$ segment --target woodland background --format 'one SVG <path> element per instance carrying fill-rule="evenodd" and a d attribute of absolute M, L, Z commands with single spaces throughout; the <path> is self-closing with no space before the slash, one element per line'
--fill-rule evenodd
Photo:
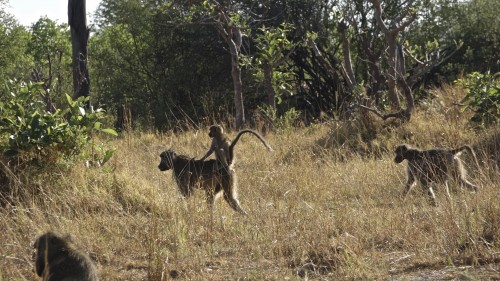
<path fill-rule="evenodd" d="M 276 102 L 278 117 L 295 108 L 305 123 L 324 115 L 332 117 L 350 115 L 366 96 L 373 100 L 378 108 L 383 109 L 389 105 L 388 96 L 391 65 L 389 58 L 387 39 L 377 22 L 372 1 L 226 1 L 222 2 L 103 0 L 95 16 L 95 23 L 90 26 L 88 57 L 92 102 L 95 108 L 102 107 L 111 115 L 117 128 L 122 128 L 124 119 L 132 120 L 134 128 L 170 129 L 185 123 L 194 124 L 229 121 L 230 126 L 236 110 L 234 85 L 232 77 L 232 50 L 217 26 L 236 27 L 242 41 L 237 55 L 240 68 L 245 121 L 252 126 L 259 119 L 276 119 L 275 113 L 265 110 Z M 500 4 L 492 0 L 462 1 L 392 1 L 382 1 L 382 16 L 389 30 L 398 30 L 396 44 L 405 50 L 405 77 L 417 101 L 432 97 L 427 88 L 451 82 L 473 72 L 499 72 L 499 47 L 500 21 L 497 16 Z M 43 18 L 30 27 L 20 26 L 13 17 L 1 10 L 0 15 L 0 81 L 12 80 L 39 81 L 59 107 L 65 104 L 65 94 L 72 94 L 71 64 L 71 43 L 67 24 Z M 1 0 L 0 8 L 6 5 L 6 0 Z M 4 89 L 2 97 L 7 98 Z"/>

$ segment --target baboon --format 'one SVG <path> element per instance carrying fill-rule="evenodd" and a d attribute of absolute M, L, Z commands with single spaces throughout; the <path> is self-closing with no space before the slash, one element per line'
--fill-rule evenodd
<path fill-rule="evenodd" d="M 169 149 L 160 154 L 161 161 L 158 167 L 160 171 L 173 170 L 173 176 L 183 197 L 188 197 L 193 194 L 195 187 L 200 188 L 205 190 L 206 198 L 209 207 L 212 208 L 216 198 L 222 191 L 223 197 L 230 207 L 242 214 L 247 214 L 241 207 L 237 197 L 237 183 L 234 171 L 219 167 L 216 160 L 212 159 L 207 161 L 194 159 L 184 155 L 179 155 Z"/>
<path fill-rule="evenodd" d="M 70 236 L 61 236 L 52 232 L 47 232 L 37 238 L 34 244 L 36 251 L 35 269 L 38 276 L 42 277 L 42 281 L 98 281 L 97 269 L 88 255 L 75 247 Z"/>
<path fill-rule="evenodd" d="M 212 140 L 209 150 L 207 152 L 200 160 L 204 160 L 209 157 L 214 151 L 216 155 L 216 159 L 225 167 L 229 167 L 231 169 L 234 162 L 234 155 L 233 151 L 236 144 L 241 136 L 245 133 L 250 133 L 254 135 L 265 145 L 268 150 L 272 151 L 271 147 L 263 137 L 257 132 L 253 130 L 247 129 L 239 131 L 237 135 L 233 141 L 230 141 L 229 137 L 224 133 L 222 126 L 218 125 L 212 125 L 209 129 L 209 136 Z"/>
<path fill-rule="evenodd" d="M 410 147 L 409 145 L 403 144 L 396 147 L 395 152 L 396 156 L 394 160 L 398 164 L 405 160 L 408 160 L 407 173 L 408 178 L 404 190 L 405 197 L 417 179 L 430 197 L 434 205 L 437 204 L 434 192 L 431 186 L 435 183 L 444 183 L 446 188 L 447 195 L 450 196 L 449 192 L 448 183 L 448 179 L 459 180 L 461 184 L 474 191 L 478 191 L 478 187 L 469 182 L 466 178 L 466 172 L 463 165 L 462 160 L 458 157 L 463 150 L 468 150 L 472 155 L 478 168 L 480 169 L 476 156 L 473 150 L 470 146 L 466 145 L 454 149 L 448 148 L 439 148 L 427 150 L 422 150 Z"/>

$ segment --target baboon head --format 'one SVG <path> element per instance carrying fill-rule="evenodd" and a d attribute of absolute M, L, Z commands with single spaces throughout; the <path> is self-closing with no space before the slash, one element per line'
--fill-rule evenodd
<path fill-rule="evenodd" d="M 176 157 L 177 157 L 176 153 L 171 150 L 166 150 L 160 154 L 160 159 L 161 157 L 160 163 L 158 166 L 159 170 L 161 171 L 165 171 L 173 168 L 173 163 Z"/>
<path fill-rule="evenodd" d="M 409 149 L 409 148 L 407 145 L 403 144 L 398 146 L 397 146 L 395 150 L 396 157 L 395 157 L 394 161 L 399 164 L 400 163 L 404 161 L 406 159 L 405 154 Z"/>
<path fill-rule="evenodd" d="M 222 126 L 218 125 L 212 125 L 209 129 L 209 137 L 213 138 L 217 136 L 221 136 L 223 134 L 223 130 Z"/>
<path fill-rule="evenodd" d="M 34 244 L 36 251 L 35 268 L 37 275 L 41 277 L 43 281 L 64 280 L 72 280 L 99 281 L 97 269 L 90 258 L 87 253 L 77 248 L 74 242 L 73 236 L 69 234 L 62 235 L 51 232 L 48 232 L 38 237 Z"/>
<path fill-rule="evenodd" d="M 35 257 L 36 255 L 35 263 L 36 273 L 41 277 L 45 269 L 45 265 L 51 263 L 59 254 L 67 251 L 70 247 L 69 243 L 73 242 L 71 236 L 60 236 L 52 232 L 48 232 L 38 237 L 33 246 L 36 250 Z"/>

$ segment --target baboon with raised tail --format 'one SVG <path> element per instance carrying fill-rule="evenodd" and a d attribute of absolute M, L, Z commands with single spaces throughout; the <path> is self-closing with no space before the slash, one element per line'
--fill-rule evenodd
<path fill-rule="evenodd" d="M 246 129 L 239 131 L 237 135 L 234 140 L 230 141 L 229 137 L 225 134 L 222 126 L 218 125 L 212 125 L 209 129 L 209 136 L 212 140 L 209 150 L 207 152 L 200 160 L 204 160 L 210 156 L 211 154 L 215 152 L 216 158 L 223 166 L 232 169 L 232 165 L 234 164 L 234 147 L 240 138 L 243 134 L 248 133 L 252 134 L 258 138 L 264 145 L 269 151 L 273 151 L 271 147 L 265 139 L 257 132 L 253 130 Z"/>
<path fill-rule="evenodd" d="M 239 202 L 237 196 L 237 183 L 235 173 L 231 170 L 219 166 L 216 160 L 196 160 L 187 156 L 178 154 L 171 150 L 166 150 L 160 154 L 160 163 L 158 167 L 160 171 L 173 170 L 173 176 L 181 193 L 184 197 L 188 197 L 193 194 L 195 188 L 199 188 L 205 190 L 207 203 L 212 207 L 218 194 L 222 193 L 223 197 L 232 209 L 242 214 L 246 214 Z"/>
<path fill-rule="evenodd" d="M 477 166 L 480 169 L 477 159 L 473 150 L 470 146 L 466 145 L 454 149 L 450 148 L 438 148 L 427 150 L 422 150 L 410 147 L 409 145 L 403 144 L 396 147 L 395 152 L 396 155 L 394 161 L 401 164 L 405 159 L 408 161 L 407 170 L 407 181 L 404 188 L 404 195 L 405 197 L 417 179 L 428 194 L 432 201 L 433 205 L 437 205 L 435 196 L 432 185 L 436 183 L 444 183 L 446 188 L 447 195 L 450 196 L 449 192 L 448 181 L 452 179 L 460 182 L 460 184 L 465 186 L 471 190 L 476 191 L 480 188 L 469 182 L 466 177 L 466 171 L 459 156 L 463 150 L 467 150 L 473 157 Z"/>

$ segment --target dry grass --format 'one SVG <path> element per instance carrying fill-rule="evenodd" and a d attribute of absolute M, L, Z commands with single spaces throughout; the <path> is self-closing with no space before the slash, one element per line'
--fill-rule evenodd
<path fill-rule="evenodd" d="M 490 142 L 483 141 L 486 135 L 467 128 L 466 117 L 446 104 L 427 104 L 418 111 L 409 124 L 397 126 L 372 120 L 379 133 L 367 141 L 362 128 L 355 123 L 332 123 L 294 130 L 291 134 L 267 135 L 276 152 L 270 153 L 257 141 L 248 135 L 236 147 L 240 202 L 250 215 L 244 218 L 231 210 L 223 200 L 218 200 L 213 214 L 208 210 L 201 191 L 188 200 L 181 199 L 169 172 L 161 173 L 157 168 L 160 152 L 168 146 L 181 153 L 201 157 L 209 143 L 205 130 L 163 135 L 148 134 L 128 135 L 111 143 L 119 149 L 110 162 L 101 168 L 87 169 L 83 164 L 53 170 L 48 175 L 29 179 L 21 177 L 15 187 L 16 197 L 0 209 L 0 280 L 39 280 L 32 271 L 33 266 L 31 245 L 37 235 L 49 230 L 71 233 L 96 261 L 103 280 L 275 280 L 323 279 L 328 280 L 410 280 L 415 272 L 428 271 L 480 279 L 499 278 L 500 242 L 500 175 L 496 166 L 483 157 L 486 176 L 472 175 L 472 181 L 484 187 L 477 194 L 461 191 L 454 192 L 451 203 L 446 200 L 441 189 L 437 191 L 439 207 L 431 207 L 423 194 L 416 187 L 404 202 L 400 196 L 405 179 L 404 165 L 393 164 L 392 148 L 403 141 L 424 148 L 435 146 L 454 146 L 465 143 L 475 144 L 480 156 L 487 145 L 497 160 L 500 135 L 498 129 L 490 133 Z M 450 271 L 452 265 L 469 267 Z M 489 268 L 484 270 L 483 264 L 489 264 Z"/>

